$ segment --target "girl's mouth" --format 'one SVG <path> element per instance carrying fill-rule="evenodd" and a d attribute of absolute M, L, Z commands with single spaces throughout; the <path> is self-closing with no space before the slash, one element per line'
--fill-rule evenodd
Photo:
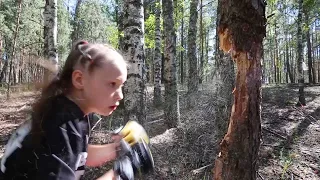
<path fill-rule="evenodd" d="M 109 106 L 109 107 L 112 111 L 116 110 L 117 106 Z"/>

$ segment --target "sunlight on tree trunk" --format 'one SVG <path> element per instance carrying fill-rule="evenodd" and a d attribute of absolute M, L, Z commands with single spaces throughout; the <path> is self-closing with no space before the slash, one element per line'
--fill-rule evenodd
<path fill-rule="evenodd" d="M 123 11 L 122 24 L 123 26 L 124 36 L 122 44 L 122 50 L 124 58 L 128 63 L 129 65 L 127 81 L 124 87 L 124 97 L 125 115 L 124 119 L 126 123 L 129 120 L 136 120 L 143 124 L 145 123 L 146 116 L 145 111 L 145 74 L 144 70 L 145 66 L 144 37 L 144 27 L 143 0 L 125 0 L 122 7 Z"/>
<path fill-rule="evenodd" d="M 52 65 L 54 70 L 54 72 L 47 69 L 45 70 L 44 81 L 44 85 L 47 85 L 54 77 L 58 72 L 58 63 L 57 42 L 57 0 L 46 0 L 45 9 L 43 13 L 44 17 L 44 55 L 49 61 Z"/>
<path fill-rule="evenodd" d="M 231 53 L 233 59 L 237 65 L 236 86 L 234 92 L 234 103 L 232 108 L 229 126 L 227 133 L 222 141 L 220 145 L 220 152 L 215 162 L 214 175 L 214 180 L 233 180 L 238 179 L 255 180 L 256 176 L 258 155 L 261 135 L 261 113 L 260 109 L 261 101 L 261 61 L 263 49 L 263 41 L 266 31 L 265 25 L 266 21 L 265 14 L 265 4 L 262 4 L 260 0 L 254 0 L 250 1 L 242 0 L 225 0 L 220 2 L 221 16 L 219 22 L 219 32 L 220 46 L 223 51 Z M 237 17 L 242 17 L 242 19 L 236 18 Z"/>
<path fill-rule="evenodd" d="M 176 61 L 175 57 L 176 51 L 176 39 L 175 30 L 173 27 L 174 23 L 173 16 L 173 0 L 162 0 L 163 19 L 164 19 L 163 25 L 165 34 L 164 35 L 164 71 L 165 99 L 164 112 L 167 126 L 170 128 L 177 127 L 180 123 L 179 99 L 177 86 Z"/>

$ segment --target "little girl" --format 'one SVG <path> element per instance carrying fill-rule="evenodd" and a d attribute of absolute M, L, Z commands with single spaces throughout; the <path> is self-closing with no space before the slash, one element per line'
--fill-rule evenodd
<path fill-rule="evenodd" d="M 123 96 L 121 88 L 126 80 L 127 74 L 127 66 L 122 56 L 116 51 L 110 47 L 100 44 L 93 44 L 82 41 L 77 43 L 69 55 L 66 61 L 62 71 L 57 78 L 52 81 L 47 87 L 42 90 L 41 96 L 35 103 L 32 108 L 31 120 L 26 122 L 19 128 L 15 132 L 9 140 L 6 146 L 6 150 L 2 158 L 1 167 L 0 179 L 16 180 L 20 179 L 45 180 L 71 180 L 80 179 L 84 172 L 85 165 L 90 166 L 99 166 L 106 162 L 116 158 L 119 142 L 103 145 L 88 145 L 88 141 L 90 134 L 90 125 L 88 117 L 89 113 L 95 113 L 106 116 L 110 115 L 117 107 Z M 113 179 L 116 174 L 111 170 L 99 179 Z"/>

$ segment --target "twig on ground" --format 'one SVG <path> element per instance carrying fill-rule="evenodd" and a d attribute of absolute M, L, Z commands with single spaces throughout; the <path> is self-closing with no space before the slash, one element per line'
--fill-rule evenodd
<path fill-rule="evenodd" d="M 274 131 L 265 127 L 262 127 L 262 129 L 270 133 L 275 135 L 280 138 L 286 140 L 287 138 L 277 132 Z"/>
<path fill-rule="evenodd" d="M 194 174 L 198 174 L 199 173 L 206 168 L 211 166 L 212 165 L 214 164 L 212 163 L 210 164 L 209 164 L 200 168 L 192 170 L 193 175 Z"/>
<path fill-rule="evenodd" d="M 258 172 L 257 171 L 258 176 L 263 180 L 264 180 L 263 176 Z"/>
<path fill-rule="evenodd" d="M 146 124 L 151 124 L 159 122 L 164 121 L 164 119 L 161 119 L 157 120 L 144 123 Z"/>

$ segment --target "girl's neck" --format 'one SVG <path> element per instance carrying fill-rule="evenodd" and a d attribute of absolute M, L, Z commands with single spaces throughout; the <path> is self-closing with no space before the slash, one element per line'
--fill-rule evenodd
<path fill-rule="evenodd" d="M 71 93 L 66 95 L 67 98 L 72 101 L 82 110 L 85 115 L 89 114 L 90 112 L 88 106 L 87 108 L 86 100 L 83 98 L 82 97 L 80 93 L 73 92 Z"/>

